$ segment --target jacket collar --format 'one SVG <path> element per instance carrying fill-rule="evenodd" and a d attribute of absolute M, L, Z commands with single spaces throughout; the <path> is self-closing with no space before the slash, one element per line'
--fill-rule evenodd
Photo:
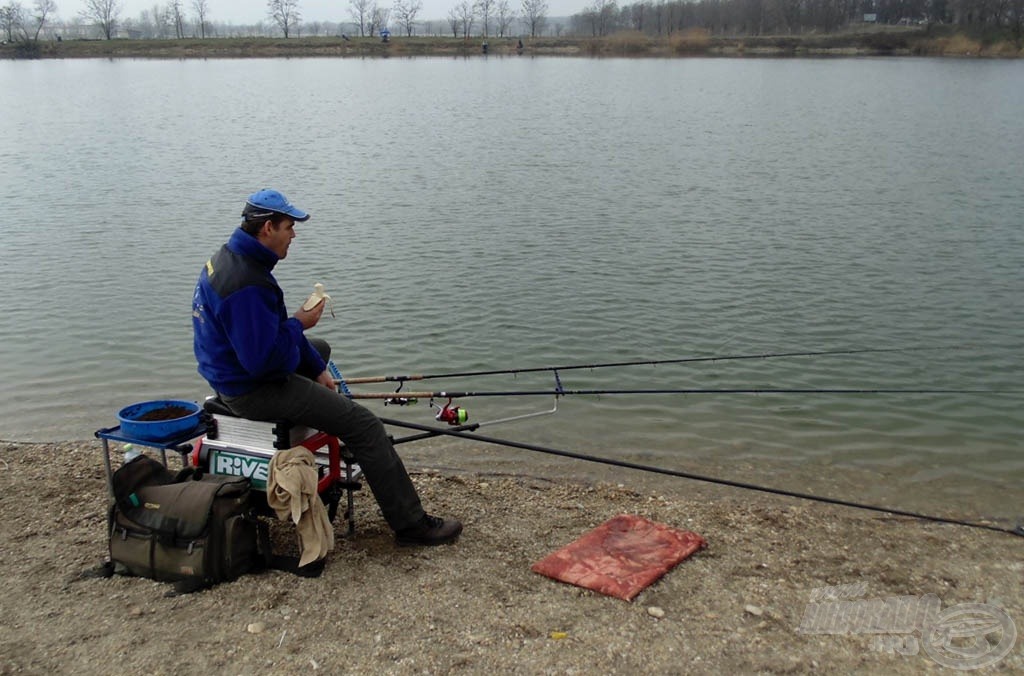
<path fill-rule="evenodd" d="M 241 228 L 237 228 L 232 234 L 227 244 L 228 248 L 236 253 L 250 257 L 271 271 L 280 259 L 278 255 L 263 245 L 254 237 L 245 232 Z"/>

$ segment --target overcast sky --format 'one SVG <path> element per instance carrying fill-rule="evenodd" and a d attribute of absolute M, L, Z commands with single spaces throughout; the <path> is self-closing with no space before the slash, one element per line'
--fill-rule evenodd
<path fill-rule="evenodd" d="M 239 24 L 252 24 L 267 20 L 266 0 L 208 0 L 209 21 Z M 320 21 L 350 21 L 349 7 L 350 3 L 346 0 L 299 0 L 299 9 L 303 22 Z M 419 15 L 421 20 L 444 19 L 452 8 L 459 4 L 461 0 L 421 0 L 423 8 Z M 547 0 L 550 16 L 567 16 L 580 12 L 591 0 Z M 136 19 L 143 10 L 151 10 L 155 5 L 166 6 L 166 0 L 120 0 L 123 10 L 120 17 Z M 79 14 L 85 6 L 84 0 L 56 0 L 59 17 L 69 19 Z M 192 17 L 192 0 L 182 0 L 187 16 Z M 510 8 L 521 11 L 521 0 L 509 0 Z M 28 9 L 33 5 L 32 0 L 21 0 L 21 4 Z M 388 6 L 392 5 L 392 0 L 378 0 L 379 4 Z"/>

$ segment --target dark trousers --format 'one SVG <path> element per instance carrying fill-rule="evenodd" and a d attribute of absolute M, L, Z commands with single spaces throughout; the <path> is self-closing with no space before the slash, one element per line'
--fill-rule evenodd
<path fill-rule="evenodd" d="M 292 374 L 284 381 L 264 384 L 253 391 L 239 396 L 221 396 L 222 400 L 237 416 L 257 420 L 285 420 L 337 436 L 351 452 L 360 466 L 386 521 L 396 531 L 415 524 L 425 515 L 419 497 L 401 460 L 387 436 L 382 422 L 371 412 L 359 404 L 303 375 Z M 323 340 L 310 339 L 327 361 L 330 349 Z"/>

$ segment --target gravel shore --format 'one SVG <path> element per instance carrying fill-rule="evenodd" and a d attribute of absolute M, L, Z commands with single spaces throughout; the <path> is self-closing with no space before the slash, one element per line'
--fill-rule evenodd
<path fill-rule="evenodd" d="M 105 556 L 105 478 L 97 441 L 45 444 L 0 442 L 0 561 L 5 572 L 0 629 L 0 674 L 345 673 L 710 673 L 910 673 L 952 671 L 924 647 L 922 633 L 800 632 L 810 604 L 840 597 L 867 600 L 935 595 L 943 610 L 976 602 L 1006 614 L 1024 630 L 1024 538 L 724 489 L 659 493 L 626 485 L 445 469 L 408 463 L 415 482 L 431 512 L 463 518 L 466 530 L 457 544 L 435 548 L 397 548 L 367 489 L 357 494 L 357 532 L 351 540 L 340 537 L 322 577 L 310 580 L 272 570 L 188 596 L 164 597 L 169 585 L 138 578 L 89 579 L 80 576 Z M 549 580 L 530 571 L 530 564 L 612 517 L 627 512 L 701 534 L 709 544 L 629 603 Z M 1023 640 L 991 668 L 1006 673 L 1024 671 Z M 274 526 L 276 548 L 295 546 L 287 525 Z"/>

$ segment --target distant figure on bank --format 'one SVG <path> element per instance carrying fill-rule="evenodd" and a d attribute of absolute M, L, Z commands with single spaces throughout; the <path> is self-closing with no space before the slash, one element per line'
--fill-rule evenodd
<path fill-rule="evenodd" d="M 519 39 L 517 45 L 516 49 L 518 54 L 522 54 L 524 47 L 523 43 L 521 39 Z"/>

